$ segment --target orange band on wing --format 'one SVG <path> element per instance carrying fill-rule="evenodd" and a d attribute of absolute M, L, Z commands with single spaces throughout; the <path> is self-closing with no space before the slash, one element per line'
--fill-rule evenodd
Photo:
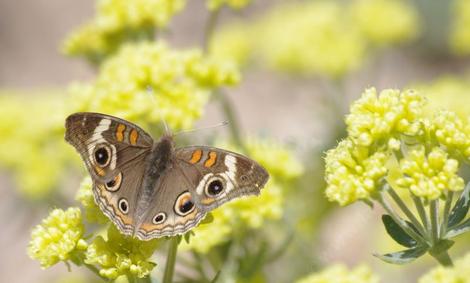
<path fill-rule="evenodd" d="M 202 156 L 202 150 L 198 149 L 198 150 L 193 151 L 191 158 L 189 161 L 190 163 L 194 164 L 200 161 L 200 160 Z"/>
<path fill-rule="evenodd" d="M 132 129 L 129 135 L 129 140 L 131 145 L 136 145 L 138 138 L 139 135 L 137 131 L 138 130 Z"/>
<path fill-rule="evenodd" d="M 209 157 L 206 161 L 205 160 L 204 166 L 208 168 L 213 166 L 216 162 L 217 158 L 217 153 L 212 151 L 208 153 Z"/>
<path fill-rule="evenodd" d="M 101 168 L 98 166 L 94 166 L 94 169 L 97 175 L 102 176 L 106 175 L 105 174 L 105 171 Z"/>
<path fill-rule="evenodd" d="M 124 139 L 124 132 L 126 128 L 127 127 L 123 124 L 119 124 L 117 127 L 116 132 L 116 138 L 118 142 L 122 142 Z"/>

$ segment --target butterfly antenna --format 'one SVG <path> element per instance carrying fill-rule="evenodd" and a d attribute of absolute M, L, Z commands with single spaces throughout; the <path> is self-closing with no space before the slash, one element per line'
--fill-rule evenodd
<path fill-rule="evenodd" d="M 171 131 L 165 119 L 164 118 L 162 113 L 160 113 L 160 118 L 163 123 L 165 131 L 165 135 L 171 136 Z M 152 86 L 148 85 L 146 88 L 146 90 L 149 96 L 151 97 L 153 103 L 154 102 L 156 105 L 156 100 L 154 95 L 154 91 Z"/>
<path fill-rule="evenodd" d="M 223 122 L 213 125 L 205 127 L 198 128 L 186 130 L 184 130 L 174 133 L 173 136 L 180 135 L 178 134 L 183 134 L 197 131 L 210 129 L 219 127 L 228 125 L 228 121 L 223 121 Z"/>

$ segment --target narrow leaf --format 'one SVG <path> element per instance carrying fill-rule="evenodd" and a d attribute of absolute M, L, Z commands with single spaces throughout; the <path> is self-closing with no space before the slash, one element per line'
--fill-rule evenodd
<path fill-rule="evenodd" d="M 414 248 L 393 253 L 382 255 L 375 254 L 373 255 L 388 263 L 395 264 L 400 264 L 398 265 L 409 263 L 413 261 L 423 255 L 427 252 L 428 248 L 427 246 L 419 246 Z"/>
<path fill-rule="evenodd" d="M 458 199 L 449 216 L 449 219 L 447 227 L 450 228 L 456 225 L 462 221 L 466 216 L 469 210 L 470 206 L 470 182 L 468 182 L 466 186 L 459 199 Z"/>
<path fill-rule="evenodd" d="M 446 235 L 446 238 L 452 238 L 464 233 L 470 231 L 470 219 L 467 219 L 467 220 L 455 227 L 448 231 Z"/>
<path fill-rule="evenodd" d="M 393 219 L 390 215 L 384 214 L 382 218 L 383 223 L 388 234 L 399 244 L 406 247 L 411 248 L 416 246 L 417 242 L 402 229 Z M 406 223 L 412 227 L 411 223 L 408 222 Z"/>

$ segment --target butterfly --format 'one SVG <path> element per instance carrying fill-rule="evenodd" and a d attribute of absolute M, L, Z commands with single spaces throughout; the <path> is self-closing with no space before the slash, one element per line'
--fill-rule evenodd
<path fill-rule="evenodd" d="M 143 240 L 182 234 L 194 227 L 212 210 L 228 201 L 241 196 L 258 195 L 269 179 L 269 173 L 256 162 L 240 154 L 222 149 L 206 146 L 175 147 L 171 133 L 165 134 L 157 141 L 137 125 L 122 119 L 104 114 L 84 112 L 70 115 L 66 120 L 65 140 L 79 152 L 92 178 L 94 199 L 101 210 L 122 233 Z"/>

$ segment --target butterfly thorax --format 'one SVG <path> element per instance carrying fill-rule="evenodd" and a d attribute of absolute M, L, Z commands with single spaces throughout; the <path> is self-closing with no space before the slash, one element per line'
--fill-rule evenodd
<path fill-rule="evenodd" d="M 136 225 L 134 231 L 137 231 L 142 221 L 145 217 L 145 213 L 150 205 L 152 199 L 155 193 L 155 189 L 162 176 L 172 165 L 172 159 L 174 148 L 173 140 L 170 135 L 165 135 L 157 142 L 155 142 L 150 153 L 147 157 L 145 162 L 146 162 L 144 177 L 142 184 L 141 190 L 139 190 L 138 201 L 135 213 L 135 221 Z"/>

